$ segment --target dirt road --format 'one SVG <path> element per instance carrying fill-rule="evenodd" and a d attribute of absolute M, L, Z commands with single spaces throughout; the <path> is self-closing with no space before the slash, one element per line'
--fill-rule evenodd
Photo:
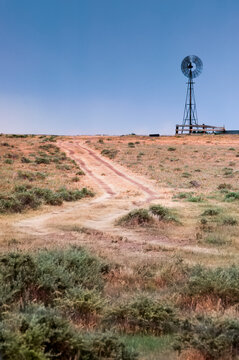
<path fill-rule="evenodd" d="M 145 243 L 145 239 L 139 230 L 131 229 L 123 229 L 114 225 L 116 219 L 136 207 L 147 206 L 154 201 L 169 206 L 172 204 L 171 199 L 171 192 L 169 189 L 157 188 L 154 182 L 132 173 L 127 169 L 103 157 L 99 154 L 86 146 L 86 144 L 77 140 L 72 141 L 59 141 L 58 144 L 67 155 L 76 161 L 87 176 L 88 186 L 93 187 L 96 191 L 96 198 L 89 200 L 83 200 L 77 203 L 71 204 L 65 204 L 61 207 L 56 208 L 52 211 L 42 215 L 29 218 L 16 223 L 15 226 L 19 231 L 42 238 L 42 244 L 50 239 L 58 244 L 60 242 L 66 243 L 74 238 L 74 229 L 84 227 L 116 238 L 125 239 L 124 245 L 120 244 L 121 251 L 142 251 L 142 248 Z M 167 238 L 158 236 L 147 239 L 147 243 L 154 247 L 156 245 L 168 248 L 174 248 L 179 245 L 174 243 Z M 189 245 L 181 244 L 185 251 L 192 251 L 204 253 L 210 252 L 209 249 Z M 102 247 L 110 244 L 105 244 L 101 243 Z M 64 232 L 64 228 L 69 230 Z M 72 232 L 68 231 L 72 228 Z"/>

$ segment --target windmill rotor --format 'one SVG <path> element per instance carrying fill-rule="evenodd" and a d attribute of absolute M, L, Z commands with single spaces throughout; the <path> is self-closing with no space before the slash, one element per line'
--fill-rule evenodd
<path fill-rule="evenodd" d="M 187 78 L 191 78 L 192 79 L 198 77 L 201 73 L 203 68 L 203 64 L 201 59 L 197 56 L 193 55 L 186 56 L 183 60 L 181 64 L 181 68 L 182 72 Z"/>

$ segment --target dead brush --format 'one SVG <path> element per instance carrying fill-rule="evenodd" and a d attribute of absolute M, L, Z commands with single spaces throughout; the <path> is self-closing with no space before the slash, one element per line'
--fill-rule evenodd
<path fill-rule="evenodd" d="M 123 292 L 121 291 L 129 291 L 141 289 L 144 289 L 145 278 L 144 281 L 141 276 L 138 274 L 136 274 L 132 268 L 119 266 L 114 266 L 105 277 L 107 281 L 105 286 L 105 290 L 107 294 L 114 297 L 114 296 L 119 297 L 117 296 Z"/>
<path fill-rule="evenodd" d="M 126 267 L 120 266 L 114 266 L 105 277 L 107 281 L 106 286 L 106 290 L 107 294 L 111 294 L 111 296 L 117 296 L 124 291 L 152 290 L 157 288 L 157 286 L 153 275 L 148 268 L 147 273 L 143 272 L 137 268 Z"/>
<path fill-rule="evenodd" d="M 183 262 L 181 258 L 177 259 L 173 259 L 163 263 L 160 268 L 157 272 L 154 278 L 155 282 L 159 288 L 164 287 L 177 286 L 181 284 L 184 284 L 187 279 L 188 279 L 189 267 Z"/>
<path fill-rule="evenodd" d="M 206 360 L 206 358 L 197 350 L 193 349 L 190 349 L 182 351 L 180 355 L 179 356 L 179 360 Z"/>
<path fill-rule="evenodd" d="M 181 309 L 185 309 L 193 311 L 196 313 L 215 312 L 220 312 L 224 311 L 224 307 L 223 307 L 221 299 L 215 296 L 209 295 L 200 295 L 192 297 L 179 293 L 174 298 L 176 303 Z"/>

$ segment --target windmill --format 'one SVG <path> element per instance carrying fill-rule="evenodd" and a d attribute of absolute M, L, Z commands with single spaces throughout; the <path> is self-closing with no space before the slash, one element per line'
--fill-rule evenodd
<path fill-rule="evenodd" d="M 189 55 L 182 60 L 181 67 L 182 73 L 188 78 L 187 87 L 187 91 L 184 112 L 182 125 L 176 125 L 176 135 L 186 133 L 190 134 L 195 133 L 199 134 L 200 133 L 225 133 L 225 127 L 220 127 L 202 124 L 202 125 L 198 124 L 198 121 L 196 105 L 194 90 L 194 82 L 193 80 L 201 74 L 203 67 L 202 60 L 198 57 L 194 55 Z"/>
<path fill-rule="evenodd" d="M 187 87 L 187 92 L 184 111 L 182 130 L 182 134 L 186 125 L 189 130 L 190 135 L 193 130 L 193 125 L 198 125 L 198 121 L 196 105 L 194 90 L 194 83 L 193 79 L 201 74 L 203 68 L 203 64 L 200 58 L 194 55 L 191 55 L 184 58 L 181 64 L 181 69 L 183 74 L 188 78 Z"/>
<path fill-rule="evenodd" d="M 185 125 L 189 125 L 189 133 L 192 133 L 192 129 L 193 129 L 192 125 L 198 125 L 198 121 L 197 114 L 196 104 L 194 92 L 194 84 L 193 79 L 200 75 L 202 71 L 203 67 L 203 64 L 200 58 L 194 55 L 192 55 L 184 58 L 181 64 L 181 69 L 183 74 L 188 78 L 187 89 L 186 101 L 185 104 L 183 120 L 183 129 Z"/>

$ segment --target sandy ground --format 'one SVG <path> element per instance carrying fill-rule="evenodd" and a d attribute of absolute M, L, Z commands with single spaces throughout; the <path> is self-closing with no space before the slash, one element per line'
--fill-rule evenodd
<path fill-rule="evenodd" d="M 218 254 L 218 249 L 210 249 L 195 245 L 191 245 L 182 241 L 177 243 L 165 236 L 148 234 L 140 229 L 125 229 L 115 225 L 115 220 L 133 209 L 140 207 L 145 207 L 153 203 L 158 203 L 169 206 L 176 206 L 172 201 L 172 194 L 170 188 L 158 188 L 154 181 L 134 174 L 129 170 L 101 156 L 95 151 L 87 147 L 83 141 L 76 139 L 70 140 L 58 141 L 58 145 L 73 159 L 78 163 L 86 175 L 88 186 L 96 188 L 96 195 L 93 199 L 83 200 L 76 203 L 64 205 L 50 210 L 45 213 L 18 220 L 14 223 L 15 231 L 28 237 L 32 244 L 27 246 L 32 248 L 54 245 L 60 246 L 72 243 L 79 245 L 88 245 L 92 248 L 101 249 L 105 255 L 113 250 L 115 256 L 123 257 L 126 253 L 134 257 L 137 252 L 141 256 L 149 256 L 148 248 L 158 246 L 168 250 L 180 247 L 185 251 L 206 254 Z"/>

